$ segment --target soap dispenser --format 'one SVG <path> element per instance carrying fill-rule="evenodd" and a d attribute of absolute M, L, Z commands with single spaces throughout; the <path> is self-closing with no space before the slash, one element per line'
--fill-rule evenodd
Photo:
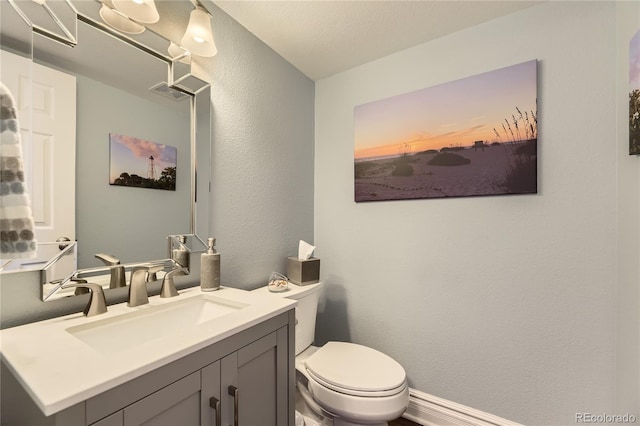
<path fill-rule="evenodd" d="M 208 238 L 208 247 L 207 252 L 201 254 L 201 280 L 200 285 L 202 291 L 209 291 L 218 290 L 220 287 L 220 254 L 215 249 L 215 238 Z"/>
<path fill-rule="evenodd" d="M 172 250 L 172 258 L 180 267 L 184 268 L 189 269 L 190 265 L 190 253 L 186 246 L 186 236 L 182 235 L 177 237 L 178 242 L 178 246 Z"/>

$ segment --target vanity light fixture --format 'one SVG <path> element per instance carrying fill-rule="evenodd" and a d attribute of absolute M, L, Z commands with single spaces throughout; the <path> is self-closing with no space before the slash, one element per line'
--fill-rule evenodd
<path fill-rule="evenodd" d="M 195 3 L 195 9 L 191 12 L 188 25 L 184 35 L 181 41 L 181 45 L 193 54 L 204 57 L 211 57 L 216 55 L 217 51 L 213 38 L 211 26 L 211 15 L 203 8 Z"/>
<path fill-rule="evenodd" d="M 100 16 L 103 20 L 106 23 L 117 30 L 121 32 L 132 34 L 139 34 L 145 31 L 145 26 L 131 20 L 120 12 L 109 7 L 105 4 L 103 4 L 99 12 Z"/>
<path fill-rule="evenodd" d="M 150 24 L 155 23 L 159 21 L 159 15 L 154 0 L 111 0 L 116 9 L 121 12 L 126 16 L 133 20 L 141 23 Z"/>

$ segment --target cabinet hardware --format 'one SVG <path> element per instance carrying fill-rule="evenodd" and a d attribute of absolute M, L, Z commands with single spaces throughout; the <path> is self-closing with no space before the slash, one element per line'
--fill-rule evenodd
<path fill-rule="evenodd" d="M 231 384 L 228 388 L 228 394 L 234 398 L 234 426 L 239 426 L 239 420 L 238 416 L 239 412 L 239 389 L 236 387 L 232 385 Z"/>
<path fill-rule="evenodd" d="M 214 426 L 221 426 L 221 418 L 220 401 L 214 397 L 209 398 L 209 403 L 210 407 L 214 409 L 216 413 L 215 416 L 215 421 Z"/>

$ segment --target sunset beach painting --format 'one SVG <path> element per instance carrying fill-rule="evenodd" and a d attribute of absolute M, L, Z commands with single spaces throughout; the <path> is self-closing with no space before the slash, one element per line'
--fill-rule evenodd
<path fill-rule="evenodd" d="M 110 133 L 110 176 L 109 181 L 111 185 L 170 190 L 176 190 L 177 151 L 176 147 L 161 144 L 134 137 Z"/>
<path fill-rule="evenodd" d="M 527 62 L 358 106 L 354 110 L 354 170 L 356 202 L 391 200 L 537 193 L 537 60 Z"/>

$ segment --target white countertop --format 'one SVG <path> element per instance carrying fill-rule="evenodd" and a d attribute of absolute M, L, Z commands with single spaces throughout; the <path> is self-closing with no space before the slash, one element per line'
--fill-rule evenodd
<path fill-rule="evenodd" d="M 201 292 L 199 286 L 180 291 L 179 297 L 162 299 L 158 296 L 150 297 L 149 304 L 132 308 L 125 303 L 109 306 L 106 314 L 88 318 L 79 313 L 7 329 L 0 331 L 0 351 L 3 360 L 43 412 L 48 416 L 101 393 L 221 340 L 293 308 L 297 301 L 278 297 L 270 297 L 264 293 L 247 291 L 224 287 L 215 292 Z M 249 305 L 237 311 L 188 328 L 178 333 L 173 333 L 145 342 L 106 353 L 95 349 L 66 331 L 71 327 L 92 323 L 198 296 L 208 297 L 209 295 Z"/>

